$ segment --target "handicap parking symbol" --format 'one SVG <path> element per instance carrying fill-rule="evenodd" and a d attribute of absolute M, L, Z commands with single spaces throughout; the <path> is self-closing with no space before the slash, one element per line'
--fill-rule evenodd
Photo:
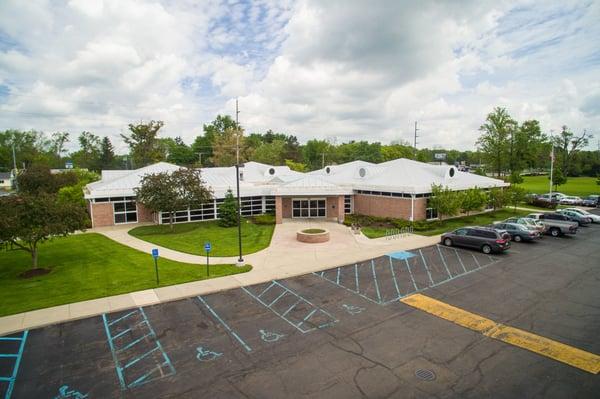
<path fill-rule="evenodd" d="M 273 332 L 266 331 L 261 329 L 259 331 L 261 335 L 261 339 L 266 342 L 275 342 L 284 337 L 286 335 Z"/>
<path fill-rule="evenodd" d="M 74 398 L 75 399 L 84 399 L 88 398 L 88 394 L 82 394 L 81 392 L 73 390 L 69 390 L 69 386 L 68 385 L 64 385 L 59 388 L 59 395 L 55 396 L 54 399 Z"/>
<path fill-rule="evenodd" d="M 342 307 L 347 312 L 352 315 L 355 315 L 361 313 L 366 309 L 364 308 L 353 305 L 351 305 L 343 304 Z"/>
<path fill-rule="evenodd" d="M 197 350 L 197 354 L 196 356 L 199 361 L 206 362 L 214 360 L 222 356 L 223 354 L 206 349 L 202 346 L 198 346 L 196 350 Z"/>

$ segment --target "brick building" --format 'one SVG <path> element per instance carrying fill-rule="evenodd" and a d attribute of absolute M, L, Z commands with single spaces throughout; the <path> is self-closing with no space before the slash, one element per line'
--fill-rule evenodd
<path fill-rule="evenodd" d="M 292 171 L 286 166 L 272 166 L 248 161 L 240 171 L 240 191 L 242 216 L 249 216 L 267 213 L 274 213 L 278 224 L 285 219 L 308 218 L 322 218 L 342 222 L 345 214 L 354 213 L 377 216 L 386 216 L 411 220 L 432 219 L 436 217 L 435 211 L 427 206 L 432 184 L 442 185 L 458 191 L 474 187 L 485 189 L 508 186 L 503 181 L 459 171 L 453 166 L 443 165 L 433 165 L 405 159 L 396 160 L 377 164 L 360 161 L 328 166 L 320 170 L 304 173 Z M 168 214 L 150 212 L 135 201 L 135 189 L 144 175 L 153 173 L 176 170 L 179 166 L 162 162 L 135 170 L 102 171 L 102 179 L 86 186 L 85 195 L 94 227 L 143 222 L 168 223 Z M 220 206 L 228 189 L 236 190 L 235 167 L 202 168 L 202 178 L 213 191 L 214 199 L 196 209 L 185 209 L 175 213 L 175 223 L 218 219 Z"/>

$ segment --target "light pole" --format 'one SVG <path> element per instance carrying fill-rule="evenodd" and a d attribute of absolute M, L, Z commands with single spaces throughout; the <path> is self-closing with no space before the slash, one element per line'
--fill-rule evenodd
<path fill-rule="evenodd" d="M 244 260 L 242 256 L 242 250 L 241 227 L 241 211 L 240 188 L 240 168 L 243 168 L 243 164 L 236 163 L 235 167 L 236 171 L 236 183 L 237 191 L 238 213 L 238 237 L 239 257 L 236 263 L 236 266 L 240 267 L 244 266 Z"/>
<path fill-rule="evenodd" d="M 552 201 L 553 175 L 554 152 L 554 151 L 553 130 L 550 130 L 551 134 L 551 151 L 550 158 L 551 162 L 550 169 L 550 179 L 549 196 L 549 200 Z"/>

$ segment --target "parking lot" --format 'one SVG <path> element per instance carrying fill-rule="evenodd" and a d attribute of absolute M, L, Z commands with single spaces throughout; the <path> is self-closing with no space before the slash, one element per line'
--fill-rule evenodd
<path fill-rule="evenodd" d="M 600 354 L 600 226 L 583 227 L 575 237 L 550 238 L 531 243 L 513 243 L 509 253 L 488 256 L 478 252 L 436 245 L 409 252 L 394 252 L 385 256 L 306 275 L 143 308 L 137 308 L 15 334 L 0 339 L 0 398 L 179 398 L 318 397 L 337 398 L 370 397 L 506 397 L 596 397 L 600 391 L 599 375 L 502 341 L 421 310 L 402 301 L 418 293 L 491 320 L 545 337 L 593 354 Z"/>

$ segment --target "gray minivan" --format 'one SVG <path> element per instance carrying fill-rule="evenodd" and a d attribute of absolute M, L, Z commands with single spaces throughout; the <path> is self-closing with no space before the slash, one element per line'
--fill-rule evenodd
<path fill-rule="evenodd" d="M 466 227 L 457 229 L 451 232 L 446 233 L 441 236 L 441 243 L 447 246 L 459 246 L 472 248 L 480 250 L 486 254 L 494 252 L 501 252 L 507 250 L 510 246 L 510 236 L 505 232 L 495 230 L 491 228 L 474 226 L 476 227 Z"/>

